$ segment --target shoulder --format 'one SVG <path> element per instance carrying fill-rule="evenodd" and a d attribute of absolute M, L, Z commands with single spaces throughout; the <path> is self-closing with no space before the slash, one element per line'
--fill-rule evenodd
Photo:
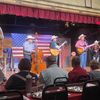
<path fill-rule="evenodd" d="M 8 80 L 9 81 L 13 80 L 17 78 L 16 75 L 18 74 L 14 74 L 10 76 Z"/>
<path fill-rule="evenodd" d="M 77 43 L 82 43 L 84 41 L 80 40 L 77 40 Z"/>
<path fill-rule="evenodd" d="M 41 74 L 43 77 L 48 75 L 50 71 L 49 72 L 49 68 L 46 69 L 42 71 L 41 70 Z"/>
<path fill-rule="evenodd" d="M 91 71 L 89 74 L 93 75 L 97 73 L 96 71 Z"/>
<path fill-rule="evenodd" d="M 80 67 L 79 66 L 78 70 L 81 74 L 81 72 L 87 73 L 86 70 Z"/>
<path fill-rule="evenodd" d="M 78 68 L 73 68 L 73 70 L 68 73 L 73 73 L 78 74 L 76 73 L 86 72 L 86 70 L 80 67 L 76 67 Z"/>
<path fill-rule="evenodd" d="M 38 77 L 35 73 L 30 73 L 32 72 L 28 73 L 33 77 L 39 78 Z"/>

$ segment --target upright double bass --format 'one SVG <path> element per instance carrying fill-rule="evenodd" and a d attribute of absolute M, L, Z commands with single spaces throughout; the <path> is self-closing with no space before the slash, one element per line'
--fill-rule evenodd
<path fill-rule="evenodd" d="M 46 68 L 46 64 L 44 60 L 43 59 L 43 54 L 42 50 L 38 48 L 37 44 L 36 42 L 36 47 L 35 52 L 34 52 L 31 54 L 32 58 L 32 63 L 31 72 L 39 75 L 41 71 L 45 69 Z"/>

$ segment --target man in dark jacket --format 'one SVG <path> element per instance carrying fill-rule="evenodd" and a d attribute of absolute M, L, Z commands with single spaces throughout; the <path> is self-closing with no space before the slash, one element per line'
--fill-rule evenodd
<path fill-rule="evenodd" d="M 22 58 L 18 65 L 18 67 L 20 71 L 20 72 L 17 73 L 11 76 L 8 80 L 5 86 L 6 89 L 9 90 L 20 90 L 25 89 L 26 85 L 27 75 L 31 75 L 33 78 L 34 76 L 37 81 L 37 76 L 34 74 L 30 72 L 31 66 L 31 64 L 29 60 L 25 58 L 23 60 Z"/>

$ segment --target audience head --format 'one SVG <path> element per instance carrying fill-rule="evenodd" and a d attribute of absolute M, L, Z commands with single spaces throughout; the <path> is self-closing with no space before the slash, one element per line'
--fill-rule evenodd
<path fill-rule="evenodd" d="M 21 59 L 18 65 L 18 67 L 20 71 L 25 70 L 29 70 L 30 72 L 31 66 L 31 62 L 26 58 L 22 58 L 24 59 Z"/>
<path fill-rule="evenodd" d="M 76 56 L 76 52 L 74 51 L 72 51 L 71 54 L 72 57 L 75 57 Z"/>
<path fill-rule="evenodd" d="M 91 60 L 93 61 L 90 61 L 90 67 L 92 70 L 99 69 L 100 69 L 100 63 L 95 60 Z"/>
<path fill-rule="evenodd" d="M 46 60 L 47 68 L 50 64 L 51 65 L 56 63 L 56 57 L 54 56 L 48 56 Z"/>
<path fill-rule="evenodd" d="M 80 65 L 80 60 L 78 56 L 74 56 L 76 57 L 73 57 L 72 62 L 72 67 L 79 67 Z"/>

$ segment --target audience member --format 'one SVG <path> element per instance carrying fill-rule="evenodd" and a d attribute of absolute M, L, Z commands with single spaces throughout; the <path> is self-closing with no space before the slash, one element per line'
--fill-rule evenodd
<path fill-rule="evenodd" d="M 73 56 L 72 63 L 73 70 L 68 73 L 69 82 L 72 83 L 78 82 L 77 81 L 80 76 L 86 76 L 87 74 L 86 70 L 80 67 L 80 60 L 78 56 L 75 56 L 74 58 Z"/>
<path fill-rule="evenodd" d="M 1 69 L 0 70 L 0 83 L 4 82 L 6 79 Z"/>
<path fill-rule="evenodd" d="M 18 65 L 18 67 L 20 71 L 20 72 L 17 73 L 11 76 L 8 80 L 5 86 L 6 89 L 9 90 L 14 90 L 12 89 L 16 90 L 20 90 L 25 89 L 26 85 L 26 84 L 27 75 L 32 75 L 30 76 L 35 77 L 36 80 L 37 78 L 38 77 L 34 74 L 30 72 L 31 67 L 31 63 L 30 62 L 27 58 L 22 58 L 24 59 L 21 59 Z"/>
<path fill-rule="evenodd" d="M 47 65 L 47 69 L 42 71 L 40 74 L 40 82 L 45 84 L 45 86 L 53 84 L 55 79 L 59 77 L 68 77 L 68 76 L 67 72 L 64 72 L 63 69 L 59 68 L 56 61 L 56 57 L 52 56 L 49 56 L 46 61 Z"/>
<path fill-rule="evenodd" d="M 91 70 L 89 74 L 90 78 L 91 79 L 95 79 L 99 78 L 100 80 L 100 63 L 95 60 L 93 60 L 90 62 L 90 66 Z"/>

